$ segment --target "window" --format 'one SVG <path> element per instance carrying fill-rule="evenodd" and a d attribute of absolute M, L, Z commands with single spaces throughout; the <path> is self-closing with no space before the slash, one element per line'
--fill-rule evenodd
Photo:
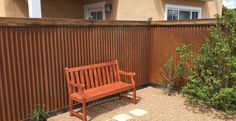
<path fill-rule="evenodd" d="M 200 19 L 201 17 L 201 13 L 202 9 L 197 7 L 183 6 L 175 5 L 171 5 L 167 4 L 165 10 L 165 20 L 185 20 L 196 19 Z"/>
<path fill-rule="evenodd" d="M 105 20 L 105 2 L 98 2 L 100 3 L 96 3 L 85 5 L 84 8 L 84 15 L 85 19 L 89 19 L 100 20 Z"/>

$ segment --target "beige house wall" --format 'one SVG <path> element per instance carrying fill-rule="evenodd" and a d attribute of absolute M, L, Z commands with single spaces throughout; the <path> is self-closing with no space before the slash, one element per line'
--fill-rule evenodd
<path fill-rule="evenodd" d="M 203 9 L 204 13 L 203 11 L 203 17 L 206 18 L 214 18 L 215 15 L 218 14 L 222 15 L 223 4 L 223 0 L 215 0 L 213 1 L 207 2 L 207 4 L 204 4 Z"/>
<path fill-rule="evenodd" d="M 5 17 L 28 17 L 29 13 L 28 15 L 28 5 L 27 0 L 4 0 L 5 12 Z"/>
<path fill-rule="evenodd" d="M 205 2 L 200 0 L 119 0 L 118 6 L 119 6 L 117 15 L 117 19 L 120 20 L 148 20 L 148 18 L 152 18 L 154 20 L 164 20 L 165 6 L 167 4 L 182 5 L 196 7 L 201 7 L 202 9 L 202 18 L 213 18 L 215 14 L 221 14 L 222 8 L 222 0 L 216 0 L 208 2 Z"/>
<path fill-rule="evenodd" d="M 205 2 L 200 0 L 41 0 L 42 12 L 42 16 L 46 18 L 75 18 L 84 19 L 84 10 L 83 6 L 88 4 L 105 1 L 107 3 L 112 3 L 112 11 L 106 14 L 106 19 L 113 20 L 148 20 L 151 16 L 153 20 L 164 20 L 165 6 L 167 4 L 172 4 L 189 6 L 196 7 L 202 7 L 202 18 L 213 18 L 216 13 L 221 14 L 222 8 L 222 4 L 223 0 L 214 0 L 209 2 Z M 28 7 L 27 0 L 0 0 L 0 17 L 28 17 Z"/>
<path fill-rule="evenodd" d="M 5 17 L 5 9 L 4 0 L 0 0 L 0 17 Z"/>

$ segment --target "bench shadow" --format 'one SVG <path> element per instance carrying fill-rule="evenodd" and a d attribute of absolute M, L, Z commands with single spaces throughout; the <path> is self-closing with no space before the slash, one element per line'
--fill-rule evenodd
<path fill-rule="evenodd" d="M 218 119 L 227 121 L 232 120 L 232 121 L 236 121 L 236 115 L 229 115 L 219 110 L 214 109 L 206 105 L 194 104 L 189 103 L 191 102 L 185 101 L 186 108 L 188 111 L 192 111 L 194 113 L 202 114 L 213 115 L 213 119 Z"/>
<path fill-rule="evenodd" d="M 111 111 L 112 110 L 120 108 L 130 104 L 132 104 L 132 102 L 130 100 L 123 98 L 120 99 L 117 95 L 116 97 L 113 97 L 101 99 L 91 103 L 87 106 L 87 108 L 88 114 L 87 112 L 88 118 L 87 116 L 88 120 L 89 121 L 91 121 L 98 116 L 102 115 L 103 114 Z M 141 101 L 141 97 L 137 97 L 137 104 Z"/>

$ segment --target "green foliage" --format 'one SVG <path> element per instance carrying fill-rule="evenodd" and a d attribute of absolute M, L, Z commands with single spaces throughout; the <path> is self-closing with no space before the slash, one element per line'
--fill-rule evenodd
<path fill-rule="evenodd" d="M 222 8 L 222 16 L 226 16 L 224 15 L 227 14 L 229 10 L 231 10 L 234 12 L 233 16 L 234 14 L 234 18 L 236 18 L 236 9 L 235 8 L 233 9 L 228 8 L 224 6 Z"/>
<path fill-rule="evenodd" d="M 185 46 L 181 46 L 177 51 L 180 55 L 180 57 L 185 58 L 191 58 L 187 60 L 191 63 L 190 69 L 191 73 L 188 77 L 189 80 L 186 86 L 182 90 L 183 94 L 192 102 L 197 103 L 203 103 L 211 106 L 217 109 L 219 109 L 231 114 L 236 112 L 236 33 L 235 31 L 236 29 L 234 21 L 233 10 L 226 10 L 222 18 L 217 17 L 218 23 L 216 26 L 210 27 L 209 32 L 210 30 L 210 38 L 206 41 L 200 46 L 198 55 L 193 56 L 192 52 L 186 52 Z"/>
<path fill-rule="evenodd" d="M 36 105 L 34 111 L 33 109 L 32 117 L 31 121 L 46 121 L 49 116 L 45 111 L 44 106 L 42 105 Z"/>
<path fill-rule="evenodd" d="M 188 47 L 183 45 L 184 48 L 178 48 L 177 50 L 181 52 L 183 55 L 180 59 L 180 60 L 176 65 L 175 67 L 174 62 L 174 61 L 172 57 L 168 59 L 166 63 L 164 64 L 163 68 L 160 69 L 160 73 L 161 72 L 164 79 L 163 81 L 164 83 L 164 91 L 168 93 L 168 95 L 172 95 L 175 91 L 180 89 L 175 87 L 178 82 L 183 81 L 184 78 L 188 76 L 190 71 L 188 71 L 186 64 L 187 60 L 189 60 L 191 54 L 190 54 L 186 52 L 190 52 Z"/>

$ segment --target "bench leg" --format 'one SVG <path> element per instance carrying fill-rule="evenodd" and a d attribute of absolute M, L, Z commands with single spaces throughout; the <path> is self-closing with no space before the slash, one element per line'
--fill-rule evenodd
<path fill-rule="evenodd" d="M 69 104 L 70 116 L 73 116 L 73 99 L 72 101 L 69 97 Z"/>
<path fill-rule="evenodd" d="M 86 107 L 86 103 L 84 103 L 86 102 L 82 103 L 83 117 L 83 121 L 87 121 L 87 113 L 86 109 L 87 111 Z"/>
<path fill-rule="evenodd" d="M 134 87 L 133 90 L 133 100 L 132 98 L 133 104 L 136 104 L 136 87 Z"/>

